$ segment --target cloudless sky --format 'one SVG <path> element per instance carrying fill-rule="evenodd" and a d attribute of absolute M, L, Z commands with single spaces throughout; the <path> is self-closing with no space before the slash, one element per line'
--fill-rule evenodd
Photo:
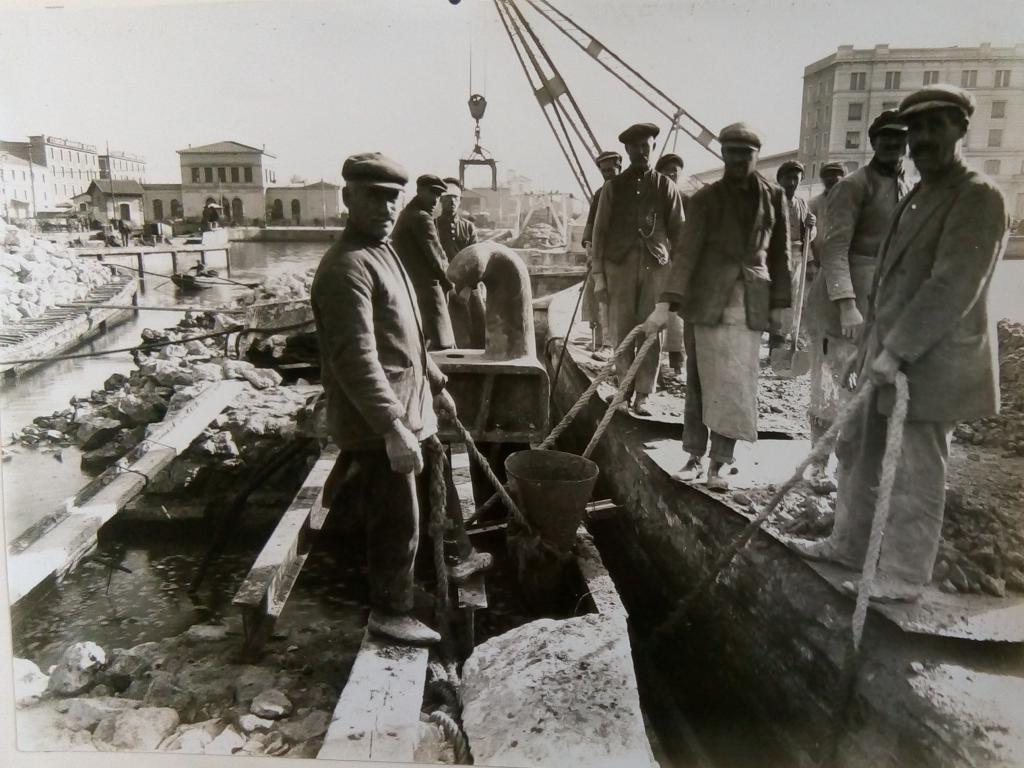
<path fill-rule="evenodd" d="M 279 183 L 294 175 L 338 181 L 345 155 L 379 149 L 404 163 L 412 173 L 457 174 L 458 159 L 473 147 L 473 124 L 467 109 L 472 49 L 473 90 L 483 92 L 490 103 L 482 125 L 482 144 L 497 157 L 502 178 L 510 168 L 533 179 L 536 188 L 578 191 L 521 70 L 491 0 L 309 0 L 302 2 L 113 2 L 49 0 L 50 9 L 37 0 L 0 0 L 0 139 L 23 140 L 27 134 L 45 133 L 145 155 L 148 182 L 180 182 L 177 148 L 230 139 L 261 146 L 276 155 Z M 557 6 L 715 131 L 740 118 L 755 123 L 766 135 L 764 154 L 794 149 L 798 141 L 803 68 L 847 43 L 864 48 L 887 42 L 891 47 L 1005 45 L 1024 42 L 1024 3 L 1017 0 L 748 0 L 552 0 Z M 519 0 L 605 147 L 619 148 L 614 137 L 629 123 L 650 120 L 664 127 L 664 120 Z M 693 172 L 714 166 L 714 159 L 683 136 L 677 148 Z M 485 184 L 485 170 L 469 181 Z"/>

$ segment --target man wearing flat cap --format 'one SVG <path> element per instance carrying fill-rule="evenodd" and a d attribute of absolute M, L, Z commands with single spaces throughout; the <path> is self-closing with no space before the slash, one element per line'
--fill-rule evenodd
<path fill-rule="evenodd" d="M 423 468 L 422 445 L 436 438 L 436 408 L 454 412 L 454 403 L 445 389 L 446 379 L 427 353 L 413 285 L 389 239 L 396 216 L 398 199 L 409 177 L 400 165 L 377 152 L 350 156 L 343 165 L 343 199 L 350 217 L 341 237 L 325 254 L 314 277 L 311 299 L 321 351 L 322 380 L 326 397 L 328 429 L 341 453 L 325 488 L 325 503 L 340 500 L 360 507 L 366 518 L 371 611 L 369 630 L 415 645 L 437 642 L 438 634 L 411 616 L 413 605 L 413 568 L 418 545 L 419 513 L 417 478 Z"/>
<path fill-rule="evenodd" d="M 602 361 L 610 359 L 611 353 L 607 337 L 607 322 L 603 315 L 602 305 L 596 300 L 594 293 L 593 260 L 593 229 L 602 189 L 598 186 L 592 197 L 582 237 L 582 242 L 587 254 L 588 265 L 591 269 L 591 276 L 584 287 L 581 311 L 583 320 L 590 323 L 593 334 L 593 357 Z M 617 152 L 611 151 L 602 151 L 595 160 L 602 177 L 602 184 L 617 176 L 621 169 L 622 156 Z"/>
<path fill-rule="evenodd" d="M 721 474 L 724 466 L 734 461 L 735 440 L 757 440 L 757 388 L 761 336 L 765 331 L 782 329 L 783 312 L 792 303 L 788 248 L 788 213 L 782 190 L 763 179 L 756 170 L 761 137 L 753 128 L 741 122 L 725 127 L 719 135 L 724 163 L 724 177 L 694 193 L 689 202 L 684 237 L 659 303 L 644 326 L 648 331 L 663 327 L 674 310 L 685 319 L 686 379 L 683 446 L 690 458 L 679 474 L 681 479 L 695 479 L 703 473 L 703 456 L 710 454 L 706 485 L 713 490 L 727 490 L 729 481 Z"/>
<path fill-rule="evenodd" d="M 874 154 L 870 162 L 839 181 L 828 195 L 826 213 L 828 228 L 823 244 L 819 276 L 812 285 L 808 301 L 810 326 L 812 331 L 809 419 L 812 440 L 817 441 L 828 429 L 842 405 L 851 395 L 842 378 L 855 356 L 877 262 L 878 250 L 888 230 L 890 220 L 899 202 L 909 190 L 902 163 L 906 148 L 906 126 L 895 109 L 878 114 L 868 130 Z M 835 482 L 827 473 L 827 457 L 811 468 L 808 479 L 812 487 L 821 493 L 835 491 Z"/>
<path fill-rule="evenodd" d="M 399 214 L 392 236 L 393 245 L 414 287 L 423 326 L 423 330 L 428 349 L 448 349 L 456 346 L 448 309 L 448 296 L 452 286 L 446 275 L 449 261 L 441 245 L 433 216 L 441 195 L 447 191 L 447 185 L 440 177 L 428 174 L 418 177 L 416 195 Z"/>
<path fill-rule="evenodd" d="M 682 373 L 684 361 L 684 324 L 682 318 L 677 314 L 671 314 L 665 330 L 664 347 L 668 355 L 669 368 L 676 373 Z M 670 179 L 679 191 L 683 202 L 684 214 L 690 197 L 683 190 L 683 170 L 685 166 L 683 159 L 675 153 L 666 153 L 659 158 L 655 166 L 655 170 Z"/>
<path fill-rule="evenodd" d="M 819 542 L 803 542 L 798 546 L 806 556 L 836 561 L 859 570 L 863 562 L 872 523 L 896 375 L 902 371 L 909 383 L 909 404 L 876 579 L 870 598 L 903 602 L 916 599 L 930 579 L 940 539 L 944 511 L 946 463 L 952 426 L 996 414 L 1000 405 L 994 324 L 988 310 L 988 293 L 994 270 L 1006 247 L 1009 220 L 1003 195 L 989 178 L 967 167 L 960 150 L 975 105 L 967 90 L 936 83 L 905 97 L 898 114 L 907 127 L 909 148 L 921 180 L 899 204 L 880 246 L 860 356 L 860 376 L 870 378 L 876 388 L 854 428 L 843 432 L 837 451 L 848 469 L 840 475 L 836 522 L 830 538 Z M 860 586 L 850 581 L 847 586 L 852 592 Z"/>
<path fill-rule="evenodd" d="M 776 171 L 776 180 L 785 193 L 790 228 L 789 261 L 792 283 L 792 294 L 794 302 L 798 294 L 799 281 L 808 279 L 803 269 L 802 260 L 804 242 L 815 237 L 816 217 L 809 211 L 808 202 L 795 194 L 803 180 L 804 167 L 798 160 L 787 160 Z M 769 335 L 769 349 L 784 345 L 785 339 L 783 333 Z M 799 329 L 791 328 L 794 334 L 799 333 Z M 791 318 L 787 318 L 787 326 L 792 324 Z"/>
<path fill-rule="evenodd" d="M 455 177 L 445 177 L 446 190 L 441 195 L 441 214 L 436 222 L 441 244 L 449 263 L 461 250 L 479 241 L 475 225 L 460 214 L 459 208 L 463 191 L 463 184 Z M 471 290 L 467 290 L 461 295 L 453 292 L 449 296 L 449 314 L 455 338 L 455 345 L 460 348 L 481 348 L 485 346 L 484 294 L 482 284 Z"/>
<path fill-rule="evenodd" d="M 842 162 L 833 161 L 822 164 L 819 170 L 819 179 L 823 187 L 823 191 L 808 201 L 808 210 L 816 216 L 815 236 L 812 241 L 811 250 L 814 266 L 813 273 L 811 277 L 812 282 L 820 266 L 820 261 L 827 229 L 826 204 L 830 193 L 836 185 L 846 174 L 846 168 Z"/>
<path fill-rule="evenodd" d="M 607 306 L 612 343 L 617 346 L 652 310 L 662 289 L 681 236 L 684 218 L 681 195 L 673 182 L 650 168 L 649 159 L 659 129 L 653 124 L 644 123 L 631 126 L 619 135 L 629 159 L 629 168 L 606 183 L 602 191 L 594 227 L 593 270 L 596 298 Z M 646 400 L 654 392 L 660 365 L 661 345 L 659 336 L 639 367 L 632 386 L 637 396 L 632 406 L 637 414 L 650 415 Z M 623 381 L 643 339 L 637 339 L 633 348 L 615 358 L 619 382 Z"/>

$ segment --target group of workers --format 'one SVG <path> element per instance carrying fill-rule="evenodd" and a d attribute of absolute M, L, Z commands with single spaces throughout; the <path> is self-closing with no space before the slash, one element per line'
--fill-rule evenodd
<path fill-rule="evenodd" d="M 787 326 L 800 279 L 807 282 L 807 328 L 813 357 L 809 417 L 813 439 L 821 438 L 860 379 L 873 382 L 869 405 L 844 427 L 836 451 L 839 468 L 833 481 L 824 462 L 812 469 L 809 482 L 823 492 L 839 489 L 834 531 L 828 539 L 793 543 L 804 556 L 859 568 L 865 556 L 897 373 L 906 375 L 911 396 L 873 599 L 913 600 L 930 579 L 941 531 L 949 439 L 955 423 L 997 413 L 999 394 L 994 337 L 987 309 L 987 289 L 1007 239 L 1008 219 L 1002 194 L 987 177 L 966 167 L 959 150 L 975 106 L 969 93 L 953 86 L 931 85 L 906 97 L 897 110 L 882 112 L 871 125 L 872 161 L 850 174 L 837 162 L 821 166 L 824 193 L 807 203 L 795 195 L 804 171 L 798 162 L 785 163 L 772 184 L 756 171 L 763 137 L 746 123 L 733 123 L 720 132 L 724 177 L 687 197 L 679 187 L 683 159 L 668 153 L 650 168 L 656 125 L 634 124 L 619 136 L 630 164 L 622 171 L 619 153 L 605 152 L 596 159 L 605 183 L 593 200 L 584 238 L 592 271 L 583 310 L 595 328 L 597 348 L 616 348 L 637 325 L 658 337 L 637 371 L 631 408 L 642 415 L 657 384 L 664 332 L 671 367 L 686 369 L 683 478 L 725 491 L 737 440 L 756 441 L 761 338 L 768 331 L 774 346 L 801 329 Z M 312 288 L 330 432 L 341 453 L 325 487 L 325 502 L 365 510 L 371 593 L 370 630 L 407 643 L 428 644 L 440 639 L 435 631 L 412 616 L 414 571 L 425 500 L 424 457 L 445 454 L 437 436 L 437 412 L 457 410 L 429 350 L 481 346 L 482 285 L 456 294 L 446 272 L 455 254 L 478 240 L 473 225 L 457 212 L 463 186 L 455 179 L 423 174 L 416 181 L 416 197 L 398 214 L 400 196 L 410 178 L 402 166 L 377 152 L 350 156 L 343 165 L 348 226 L 321 260 Z M 453 559 L 452 575 L 458 580 L 490 566 L 490 558 L 464 542 Z M 912 189 L 905 180 L 903 161 L 907 146 L 921 180 Z M 615 359 L 621 382 L 643 339 Z M 804 242 L 809 244 L 814 262 L 801 269 Z"/>

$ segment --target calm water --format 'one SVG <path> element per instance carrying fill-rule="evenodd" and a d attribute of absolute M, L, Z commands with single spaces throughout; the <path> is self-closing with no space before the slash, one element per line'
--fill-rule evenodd
<path fill-rule="evenodd" d="M 119 353 L 101 357 L 56 362 L 26 375 L 13 387 L 0 390 L 0 431 L 5 441 L 37 417 L 67 408 L 70 397 L 87 395 L 115 372 L 127 373 L 134 367 L 129 353 Z M 14 539 L 36 520 L 53 509 L 83 486 L 90 478 L 79 470 L 80 452 L 72 446 L 63 450 L 62 461 L 29 448 L 16 447 L 13 459 L 0 465 L 4 524 L 6 541 Z M 330 244 L 326 243 L 234 243 L 231 252 L 231 280 L 249 282 L 315 266 Z M 139 297 L 139 305 L 172 306 L 179 303 L 226 306 L 245 292 L 244 288 L 226 285 L 183 298 L 166 278 L 148 276 Z M 140 343 L 142 329 L 174 326 L 181 316 L 170 312 L 140 310 L 127 322 L 113 329 L 100 339 L 75 351 L 100 351 L 132 346 Z M 171 270 L 170 255 L 157 255 L 146 261 L 146 271 L 168 275 Z M 210 265 L 225 273 L 222 265 L 211 260 Z M 135 267 L 135 259 L 127 258 L 122 263 Z"/>

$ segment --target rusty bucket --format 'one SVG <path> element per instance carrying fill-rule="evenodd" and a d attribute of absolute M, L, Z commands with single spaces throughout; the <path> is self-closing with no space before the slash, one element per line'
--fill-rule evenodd
<path fill-rule="evenodd" d="M 599 472 L 598 466 L 592 460 L 573 454 L 550 450 L 525 450 L 510 455 L 505 462 L 506 472 L 515 498 L 524 516 L 541 538 L 564 552 L 571 550 L 587 504 L 590 500 Z"/>

